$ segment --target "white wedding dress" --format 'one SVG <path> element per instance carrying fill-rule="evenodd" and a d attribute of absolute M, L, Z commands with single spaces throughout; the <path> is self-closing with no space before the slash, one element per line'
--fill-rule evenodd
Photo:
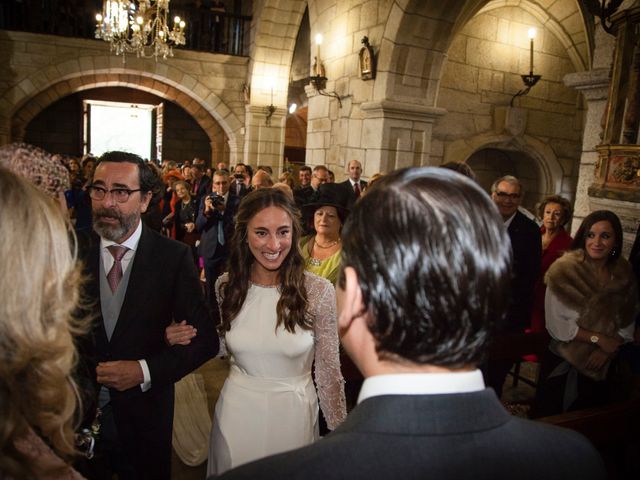
<path fill-rule="evenodd" d="M 276 330 L 276 306 L 280 296 L 279 288 L 251 284 L 242 308 L 225 336 L 227 352 L 230 356 L 230 371 L 215 408 L 209 452 L 207 475 L 218 475 L 241 464 L 306 445 L 318 439 L 318 397 L 329 428 L 334 429 L 346 416 L 343 380 L 340 370 L 338 337 L 336 319 L 335 290 L 329 282 L 311 273 L 305 272 L 305 282 L 314 328 L 306 331 L 297 326 L 293 334 L 280 325 Z M 216 291 L 229 278 L 224 275 L 216 283 Z M 317 396 L 311 372 L 314 359 Z"/>

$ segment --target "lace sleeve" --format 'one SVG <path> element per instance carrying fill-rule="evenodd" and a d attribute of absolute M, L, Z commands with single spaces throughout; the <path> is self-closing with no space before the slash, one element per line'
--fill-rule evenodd
<path fill-rule="evenodd" d="M 344 380 L 340 369 L 339 348 L 336 307 L 336 300 L 334 287 L 326 280 L 311 274 L 307 274 L 307 282 L 308 296 L 314 318 L 315 376 L 320 404 L 330 430 L 334 430 L 346 417 L 346 405 L 344 389 Z"/>
<path fill-rule="evenodd" d="M 219 312 L 219 318 L 222 318 L 222 313 L 220 309 L 220 306 L 222 303 L 221 286 L 228 281 L 228 273 L 224 273 L 223 275 L 219 276 L 215 283 L 215 293 L 217 301 Z M 219 351 L 215 358 L 223 358 L 229 355 L 227 350 L 225 336 L 219 334 Z"/>

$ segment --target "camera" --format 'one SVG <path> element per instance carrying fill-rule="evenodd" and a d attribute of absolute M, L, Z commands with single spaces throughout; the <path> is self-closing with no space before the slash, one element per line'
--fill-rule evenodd
<path fill-rule="evenodd" d="M 211 199 L 214 208 L 225 205 L 224 204 L 224 197 L 220 195 L 215 192 L 212 192 L 206 197 Z"/>
<path fill-rule="evenodd" d="M 244 180 L 244 175 L 240 173 L 236 173 L 233 175 L 235 179 Z"/>

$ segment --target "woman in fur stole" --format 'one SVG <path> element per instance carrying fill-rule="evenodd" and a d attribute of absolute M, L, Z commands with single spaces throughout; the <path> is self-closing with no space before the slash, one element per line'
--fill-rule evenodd
<path fill-rule="evenodd" d="M 630 264 L 621 256 L 622 242 L 622 228 L 619 218 L 611 211 L 601 210 L 592 213 L 585 218 L 576 234 L 571 250 L 551 265 L 545 277 L 547 288 L 545 297 L 546 327 L 552 338 L 549 357 L 543 366 L 538 393 L 536 417 L 600 405 L 607 401 L 607 374 L 612 360 L 621 345 L 633 339 L 635 315 L 638 309 L 638 295 L 634 276 Z"/>

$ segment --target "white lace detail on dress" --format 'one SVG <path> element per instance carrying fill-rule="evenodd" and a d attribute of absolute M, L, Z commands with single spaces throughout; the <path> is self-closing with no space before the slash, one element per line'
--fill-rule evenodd
<path fill-rule="evenodd" d="M 344 380 L 340 369 L 339 342 L 337 323 L 336 302 L 335 290 L 332 284 L 325 279 L 305 271 L 305 283 L 310 311 L 313 316 L 313 324 L 315 355 L 315 377 L 321 409 L 326 419 L 328 428 L 333 431 L 346 417 L 346 403 L 344 389 Z"/>
<path fill-rule="evenodd" d="M 222 301 L 221 288 L 222 284 L 227 283 L 229 279 L 228 271 L 219 276 L 215 283 L 215 292 L 218 306 L 219 314 L 219 318 L 222 319 L 222 312 L 220 308 Z M 219 350 L 215 358 L 220 358 L 228 356 L 228 352 L 227 352 L 225 336 L 219 334 Z"/>

